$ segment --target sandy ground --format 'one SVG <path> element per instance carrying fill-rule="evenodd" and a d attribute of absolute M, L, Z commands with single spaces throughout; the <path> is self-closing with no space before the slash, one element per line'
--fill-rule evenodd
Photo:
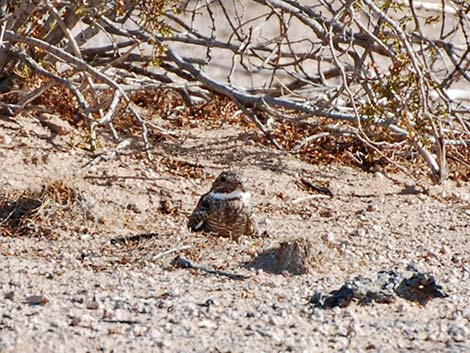
<path fill-rule="evenodd" d="M 470 352 L 470 184 L 448 182 L 440 186 L 431 186 L 424 180 L 416 188 L 402 175 L 371 174 L 338 165 L 317 166 L 303 163 L 293 156 L 252 142 L 255 133 L 226 126 L 208 130 L 197 128 L 180 130 L 174 139 L 165 139 L 155 144 L 153 164 L 130 149 L 125 154 L 90 167 L 82 167 L 93 158 L 73 137 L 50 137 L 48 130 L 24 118 L 23 128 L 0 120 L 0 189 L 5 198 L 26 189 L 38 190 L 45 184 L 61 179 L 79 193 L 79 202 L 53 223 L 53 236 L 0 236 L 0 352 L 145 352 L 154 351 L 177 352 L 399 352 Z M 185 223 L 200 194 L 207 191 L 214 176 L 228 167 L 240 169 L 247 175 L 259 223 L 268 236 L 257 238 L 242 237 L 238 242 L 187 232 Z M 394 269 L 406 274 L 410 265 L 433 274 L 449 296 L 431 301 L 424 306 L 399 298 L 392 304 L 353 305 L 324 311 L 306 304 L 316 291 L 331 292 L 356 275 L 375 276 L 377 271 Z M 247 265 L 259 255 L 284 241 L 300 237 L 310 240 L 313 245 L 313 266 L 309 273 L 301 276 L 274 273 Z M 239 281 L 199 271 L 175 268 L 170 263 L 178 255 L 183 255 L 195 262 L 217 269 L 239 273 L 249 278 Z M 330 198 L 308 192 L 298 184 L 301 177 L 328 186 L 335 196 Z"/>

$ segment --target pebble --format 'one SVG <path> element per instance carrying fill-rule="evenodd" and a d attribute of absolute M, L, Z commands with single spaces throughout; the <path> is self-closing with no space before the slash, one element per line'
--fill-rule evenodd
<path fill-rule="evenodd" d="M 355 230 L 352 234 L 353 236 L 362 237 L 360 238 L 366 237 L 367 233 L 367 230 L 364 228 L 359 228 Z"/>
<path fill-rule="evenodd" d="M 459 342 L 463 342 L 467 340 L 469 336 L 469 332 L 468 328 L 463 325 L 459 324 L 452 323 L 449 327 L 448 330 L 448 334 L 452 337 L 454 341 Z"/>
<path fill-rule="evenodd" d="M 3 142 L 5 145 L 9 145 L 13 142 L 12 137 L 6 134 L 3 137 Z"/>
<path fill-rule="evenodd" d="M 323 234 L 322 234 L 321 238 L 324 242 L 329 243 L 333 243 L 335 240 L 335 236 L 332 232 L 328 232 Z"/>

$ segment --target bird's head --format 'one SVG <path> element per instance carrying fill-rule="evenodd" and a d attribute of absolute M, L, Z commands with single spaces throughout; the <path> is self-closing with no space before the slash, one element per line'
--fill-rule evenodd
<path fill-rule="evenodd" d="M 242 192 L 246 191 L 244 187 L 245 178 L 240 174 L 236 172 L 232 171 L 224 171 L 217 177 L 213 183 L 211 188 L 211 192 L 214 192 L 222 194 L 228 194 L 233 192 L 237 190 L 237 189 Z"/>

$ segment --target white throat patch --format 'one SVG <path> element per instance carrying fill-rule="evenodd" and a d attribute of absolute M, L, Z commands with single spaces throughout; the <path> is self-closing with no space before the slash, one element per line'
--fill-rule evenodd
<path fill-rule="evenodd" d="M 251 196 L 250 192 L 244 192 L 239 189 L 237 189 L 229 193 L 221 193 L 213 192 L 211 193 L 211 197 L 218 200 L 224 200 L 241 199 L 244 204 L 248 204 L 250 202 Z"/>

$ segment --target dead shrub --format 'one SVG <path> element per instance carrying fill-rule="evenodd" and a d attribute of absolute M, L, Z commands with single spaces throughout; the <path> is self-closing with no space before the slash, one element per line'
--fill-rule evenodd
<path fill-rule="evenodd" d="M 6 236 L 15 236 L 44 237 L 52 239 L 58 238 L 60 233 L 68 230 L 73 223 L 80 222 L 80 215 L 84 215 L 87 213 L 79 212 L 83 205 L 83 198 L 79 192 L 72 186 L 63 180 L 55 180 L 57 181 L 46 182 L 39 191 L 34 191 L 30 190 L 14 192 L 3 196 L 0 200 L 0 233 Z"/>

